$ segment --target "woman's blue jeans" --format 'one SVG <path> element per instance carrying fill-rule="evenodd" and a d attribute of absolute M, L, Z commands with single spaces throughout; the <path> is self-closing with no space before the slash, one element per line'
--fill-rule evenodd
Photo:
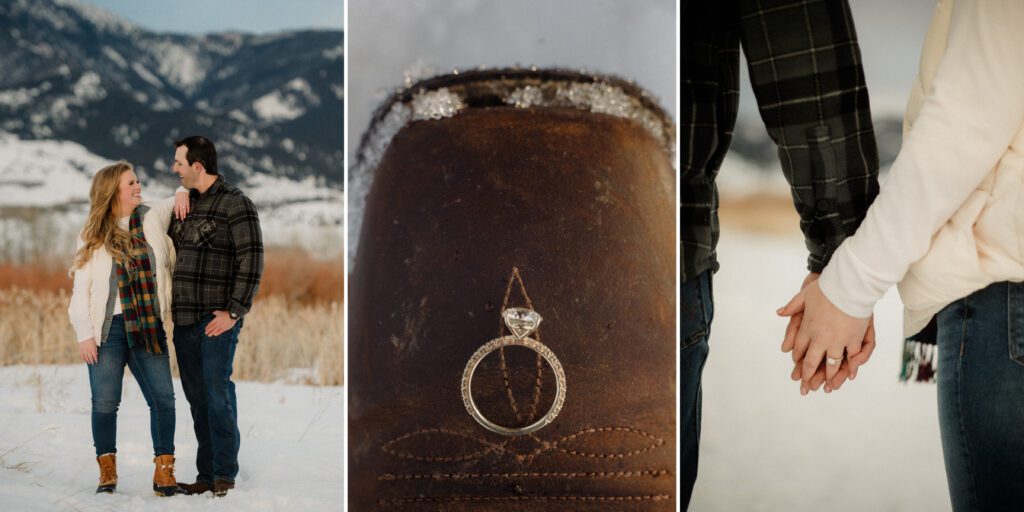
<path fill-rule="evenodd" d="M 122 315 L 114 315 L 107 339 L 99 346 L 97 363 L 88 366 L 92 398 L 92 433 L 97 456 L 107 453 L 116 453 L 117 412 L 121 401 L 124 368 L 126 364 L 137 381 L 150 410 L 150 426 L 154 455 L 174 454 L 175 410 L 173 387 L 168 353 L 154 354 L 147 352 L 143 345 L 129 349 Z M 165 337 L 162 326 L 157 325 L 161 338 Z"/>
<path fill-rule="evenodd" d="M 937 316 L 938 334 L 938 406 L 943 453 L 952 504 L 955 511 L 981 511 L 1024 510 L 1024 283 L 1000 282 L 946 306 Z"/>

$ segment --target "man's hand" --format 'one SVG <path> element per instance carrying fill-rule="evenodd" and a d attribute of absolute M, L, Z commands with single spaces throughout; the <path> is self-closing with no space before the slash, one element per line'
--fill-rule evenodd
<path fill-rule="evenodd" d="M 212 337 L 216 337 L 233 328 L 236 324 L 237 320 L 231 318 L 227 310 L 218 310 L 213 312 L 215 318 L 206 325 L 205 332 L 206 336 Z"/>
<path fill-rule="evenodd" d="M 85 363 L 90 365 L 98 363 L 98 348 L 95 341 L 95 338 L 90 338 L 79 342 L 79 352 L 82 359 Z"/>
<path fill-rule="evenodd" d="M 190 211 L 190 198 L 188 190 L 180 190 L 175 193 L 175 202 L 173 212 L 174 217 L 178 219 L 179 221 L 184 220 Z"/>
<path fill-rule="evenodd" d="M 855 379 L 858 367 L 869 359 L 875 345 L 873 318 L 860 319 L 846 315 L 832 304 L 819 289 L 817 282 L 819 274 L 811 273 L 805 278 L 802 290 L 784 307 L 776 312 L 781 316 L 789 316 L 790 320 L 782 346 L 784 352 L 793 352 L 794 370 L 791 376 L 796 380 L 801 380 L 801 393 L 805 394 L 812 389 L 816 390 L 826 382 L 826 392 L 839 388 L 847 378 Z M 826 356 L 842 361 L 840 365 L 828 365 L 823 362 Z M 844 352 L 848 359 L 843 362 Z"/>

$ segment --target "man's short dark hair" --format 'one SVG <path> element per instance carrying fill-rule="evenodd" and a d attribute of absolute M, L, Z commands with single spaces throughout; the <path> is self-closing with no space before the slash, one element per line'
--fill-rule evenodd
<path fill-rule="evenodd" d="M 183 146 L 187 148 L 186 157 L 187 163 L 191 165 L 197 162 L 201 163 L 209 174 L 214 176 L 218 175 L 217 155 L 215 147 L 212 141 L 202 136 L 189 136 L 175 142 L 173 147 L 177 148 Z"/>

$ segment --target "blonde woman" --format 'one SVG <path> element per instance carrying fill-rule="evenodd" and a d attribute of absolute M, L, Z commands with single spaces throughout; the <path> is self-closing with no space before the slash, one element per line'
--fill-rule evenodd
<path fill-rule="evenodd" d="M 100 481 L 96 492 L 114 493 L 117 483 L 116 460 L 116 424 L 125 364 L 131 370 L 150 408 L 150 428 L 155 455 L 154 490 L 159 497 L 177 494 L 177 485 L 174 475 L 174 442 L 175 414 L 173 393 L 164 320 L 170 320 L 171 294 L 171 273 L 174 261 L 173 246 L 166 234 L 172 213 L 182 217 L 188 212 L 188 191 L 179 187 L 176 197 L 149 203 L 141 202 L 141 186 L 131 164 L 121 161 L 100 170 L 93 178 L 90 193 L 90 208 L 86 224 L 80 235 L 72 269 L 74 287 L 68 311 L 78 342 L 80 355 L 88 368 L 92 398 L 92 431 L 100 472 Z"/>

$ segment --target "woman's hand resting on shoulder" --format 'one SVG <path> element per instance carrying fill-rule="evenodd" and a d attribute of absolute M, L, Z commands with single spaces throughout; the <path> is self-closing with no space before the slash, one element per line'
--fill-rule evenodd
<path fill-rule="evenodd" d="M 188 191 L 180 188 L 175 194 L 175 202 L 173 212 L 173 216 L 180 221 L 185 219 L 190 210 L 190 196 Z"/>

